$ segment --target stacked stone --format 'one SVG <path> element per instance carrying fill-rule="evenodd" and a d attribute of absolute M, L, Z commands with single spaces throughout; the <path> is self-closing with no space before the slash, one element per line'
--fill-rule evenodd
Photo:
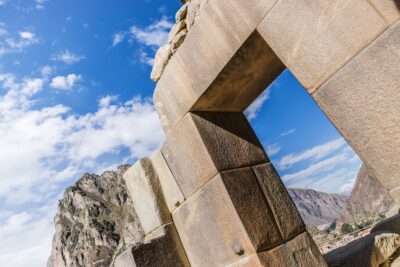
<path fill-rule="evenodd" d="M 190 266 L 175 226 L 172 220 L 171 213 L 185 200 L 161 152 L 161 150 L 150 157 L 142 159 L 134 165 L 124 174 L 124 178 L 140 222 L 145 234 L 144 243 L 134 247 L 130 248 L 121 254 L 115 261 L 115 267 L 148 266 L 172 266 L 183 267 Z"/>
<path fill-rule="evenodd" d="M 169 34 L 168 39 L 168 43 L 160 48 L 156 54 L 153 69 L 151 75 L 151 79 L 157 82 L 160 78 L 164 70 L 170 59 L 184 41 L 186 36 L 197 20 L 202 10 L 205 6 L 208 0 L 191 0 L 189 1 L 182 1 L 183 5 L 176 14 L 175 18 L 176 22 L 172 28 Z"/>
<path fill-rule="evenodd" d="M 135 201 L 138 215 L 148 236 L 149 243 L 156 256 L 167 252 L 167 257 L 176 259 L 181 265 L 165 262 L 153 263 L 139 253 L 132 252 L 135 262 L 148 262 L 147 266 L 261 266 L 327 266 L 307 231 L 299 214 L 275 170 L 243 113 L 262 91 L 288 66 L 307 90 L 322 107 L 371 169 L 377 171 L 380 163 L 384 170 L 376 175 L 399 201 L 400 145 L 398 82 L 400 22 L 396 22 L 400 16 L 393 0 L 378 1 L 368 0 L 341 1 L 323 0 L 311 5 L 306 0 L 214 0 L 207 3 L 201 10 L 201 20 L 197 20 L 192 28 L 188 22 L 190 5 L 201 1 L 184 1 L 187 8 L 177 14 L 186 14 L 185 23 L 177 24 L 170 37 L 170 43 L 185 29 L 190 32 L 172 53 L 171 43 L 165 57 L 160 57 L 162 68 L 153 78 L 158 81 L 154 96 L 154 103 L 167 136 L 159 157 L 167 168 L 160 168 L 150 159 L 136 164 L 126 178 L 128 186 L 130 177 L 135 181 L 130 188 L 133 197 L 147 192 Z M 176 234 L 169 237 L 161 229 L 169 224 Z M 170 187 L 174 189 L 179 198 L 168 198 Z M 169 186 L 163 186 L 162 179 L 168 173 Z M 388 180 L 383 179 L 385 173 L 390 174 Z M 361 145 L 369 144 L 365 151 Z M 359 101 L 366 101 L 367 107 Z M 155 243 L 154 235 L 159 237 Z"/>

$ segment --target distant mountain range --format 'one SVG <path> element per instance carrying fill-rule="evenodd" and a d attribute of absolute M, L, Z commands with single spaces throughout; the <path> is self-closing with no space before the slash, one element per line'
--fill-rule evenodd
<path fill-rule="evenodd" d="M 288 189 L 289 193 L 296 205 L 302 217 L 306 224 L 320 228 L 331 223 L 336 220 L 340 223 L 348 223 L 370 217 L 386 211 L 390 209 L 394 202 L 382 185 L 374 176 L 369 173 L 365 165 L 363 165 L 360 170 L 354 187 L 350 197 L 345 195 L 325 193 L 309 189 Z"/>
<path fill-rule="evenodd" d="M 311 189 L 297 189 L 288 189 L 289 193 L 297 207 L 303 219 L 307 225 L 311 225 L 316 227 L 332 223 L 336 219 L 338 218 L 342 209 L 346 203 L 348 196 L 341 195 L 337 194 L 332 194 L 321 192 L 316 191 Z"/>

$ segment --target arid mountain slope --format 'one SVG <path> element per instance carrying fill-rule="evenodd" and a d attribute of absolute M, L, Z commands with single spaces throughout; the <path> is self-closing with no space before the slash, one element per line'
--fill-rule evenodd
<path fill-rule="evenodd" d="M 73 186 L 68 188 L 59 203 L 58 211 L 55 220 L 56 233 L 53 239 L 53 246 L 50 259 L 49 258 L 48 267 L 75 267 L 79 266 L 106 267 L 110 266 L 116 254 L 125 248 L 143 241 L 143 233 L 133 207 L 132 202 L 126 190 L 126 187 L 122 175 L 129 166 L 120 166 L 116 172 L 105 172 L 101 176 L 90 174 L 86 174 Z"/>
<path fill-rule="evenodd" d="M 382 185 L 374 176 L 369 173 L 365 165 L 363 165 L 359 171 L 355 185 L 352 191 L 351 196 L 346 203 L 340 215 L 339 221 L 345 223 L 361 220 L 365 218 L 378 215 L 379 213 L 386 212 L 394 202 Z"/>
<path fill-rule="evenodd" d="M 340 212 L 346 201 L 348 197 L 343 195 L 335 194 L 331 194 L 317 191 L 309 189 L 288 189 L 289 193 L 297 207 L 302 217 L 306 224 L 317 227 L 323 225 L 332 223 L 339 216 Z"/>

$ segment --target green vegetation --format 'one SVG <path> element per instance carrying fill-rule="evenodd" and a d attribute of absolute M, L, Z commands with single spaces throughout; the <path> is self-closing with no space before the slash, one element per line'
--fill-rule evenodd
<path fill-rule="evenodd" d="M 355 231 L 354 227 L 351 225 L 347 223 L 344 223 L 341 227 L 341 233 L 344 234 L 349 234 Z"/>

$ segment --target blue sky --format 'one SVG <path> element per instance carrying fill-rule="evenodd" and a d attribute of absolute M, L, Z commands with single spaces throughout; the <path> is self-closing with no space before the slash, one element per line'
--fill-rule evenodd
<path fill-rule="evenodd" d="M 63 0 L 0 0 L 0 162 L 0 233 L 0 266 L 44 266 L 49 255 L 54 226 L 52 221 L 55 213 L 56 205 L 66 187 L 72 184 L 85 172 L 101 172 L 108 169 L 114 169 L 118 164 L 131 163 L 142 157 L 150 154 L 162 144 L 164 137 L 151 101 L 155 85 L 149 78 L 154 55 L 159 46 L 165 43 L 176 11 L 180 6 L 180 1 L 139 0 L 135 1 Z M 350 191 L 360 164 L 359 160 L 290 72 L 286 71 L 253 104 L 246 112 L 255 130 L 287 186 L 313 188 L 321 191 L 346 193 Z"/>

